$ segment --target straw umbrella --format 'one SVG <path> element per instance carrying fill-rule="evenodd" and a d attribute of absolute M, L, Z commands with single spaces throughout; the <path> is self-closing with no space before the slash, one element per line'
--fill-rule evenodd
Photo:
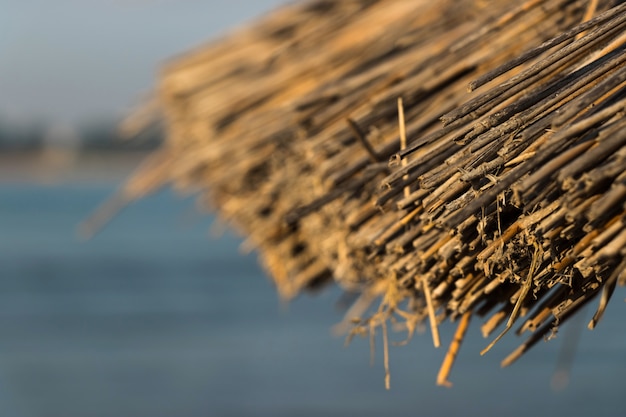
<path fill-rule="evenodd" d="M 530 335 L 502 364 L 507 366 L 592 299 L 600 299 L 590 327 L 597 325 L 617 284 L 626 282 L 626 237 L 624 200 L 626 196 L 626 125 L 623 114 L 626 103 L 626 5 L 611 1 L 529 0 L 519 5 L 506 1 L 455 1 L 351 0 L 339 2 L 318 0 L 288 5 L 239 30 L 166 65 L 158 87 L 158 103 L 168 130 L 168 141 L 131 180 L 109 209 L 167 184 L 186 192 L 196 192 L 203 207 L 218 211 L 220 218 L 242 233 L 286 299 L 332 281 L 360 296 L 348 311 L 343 328 L 351 334 L 369 334 L 382 329 L 386 356 L 388 321 L 401 322 L 410 334 L 421 321 L 429 322 L 435 347 L 439 345 L 438 326 L 448 318 L 459 324 L 437 382 L 444 385 L 471 317 L 481 317 L 483 336 L 492 338 L 483 353 L 516 325 L 516 333 Z"/>

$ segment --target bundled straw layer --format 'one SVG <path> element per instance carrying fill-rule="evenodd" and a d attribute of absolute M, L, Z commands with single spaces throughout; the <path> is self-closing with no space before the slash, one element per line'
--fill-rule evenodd
<path fill-rule="evenodd" d="M 597 324 L 618 281 L 625 282 L 626 252 L 626 120 L 626 6 L 607 1 L 530 0 L 518 5 L 508 1 L 317 0 L 282 8 L 263 19 L 167 66 L 158 93 L 169 131 L 169 141 L 124 190 L 121 200 L 129 200 L 164 184 L 200 192 L 202 202 L 247 236 L 285 299 L 332 280 L 361 295 L 347 313 L 347 322 L 356 323 L 352 333 L 368 332 L 380 326 L 386 336 L 388 319 L 404 321 L 410 333 L 420 321 L 430 321 L 434 342 L 438 346 L 438 325 L 447 318 L 462 320 L 438 382 L 443 384 L 471 316 L 483 317 L 482 332 L 486 338 L 506 322 L 501 336 L 516 323 L 518 334 L 529 332 L 529 338 L 502 363 L 506 366 L 600 293 L 600 307 L 589 326 Z M 367 310 L 376 298 L 382 300 L 374 312 Z"/>

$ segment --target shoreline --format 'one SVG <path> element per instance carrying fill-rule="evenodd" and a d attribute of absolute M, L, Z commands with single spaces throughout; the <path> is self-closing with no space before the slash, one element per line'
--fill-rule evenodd
<path fill-rule="evenodd" d="M 0 185 L 20 183 L 47 185 L 56 185 L 64 183 L 102 183 L 121 182 L 128 178 L 141 163 L 152 151 L 78 151 L 62 149 L 43 149 L 36 151 L 14 151 L 0 152 Z"/>

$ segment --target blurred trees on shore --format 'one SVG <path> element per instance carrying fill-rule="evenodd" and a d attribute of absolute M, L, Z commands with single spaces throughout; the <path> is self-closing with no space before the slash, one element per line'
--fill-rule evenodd
<path fill-rule="evenodd" d="M 158 127 L 153 127 L 133 138 L 124 137 L 118 129 L 119 122 L 112 120 L 104 120 L 89 121 L 74 125 L 43 122 L 20 123 L 8 121 L 0 118 L 0 151 L 36 151 L 43 148 L 70 147 L 80 151 L 127 151 L 150 150 L 156 148 L 163 140 L 162 130 Z"/>

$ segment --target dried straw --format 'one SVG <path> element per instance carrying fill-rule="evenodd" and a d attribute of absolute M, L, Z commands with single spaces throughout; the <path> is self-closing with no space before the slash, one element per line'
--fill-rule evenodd
<path fill-rule="evenodd" d="M 333 280 L 348 290 L 362 293 L 346 318 L 355 334 L 372 333 L 380 326 L 386 337 L 388 320 L 404 322 L 410 335 L 420 321 L 430 320 L 435 345 L 438 325 L 446 319 L 463 319 L 438 381 L 444 385 L 471 316 L 483 317 L 482 331 L 486 338 L 506 322 L 505 329 L 495 341 L 515 326 L 517 334 L 530 333 L 529 338 L 501 364 L 508 365 L 600 293 L 600 306 L 589 327 L 598 323 L 617 283 L 626 282 L 626 173 L 626 42 L 626 5 L 606 1 L 530 0 L 518 5 L 508 1 L 314 0 L 281 8 L 263 19 L 167 65 L 157 91 L 168 128 L 169 142 L 123 191 L 127 200 L 166 184 L 199 194 L 201 205 L 218 210 L 221 217 L 247 236 L 285 299 Z M 379 309 L 368 315 L 368 305 L 378 297 Z"/>

